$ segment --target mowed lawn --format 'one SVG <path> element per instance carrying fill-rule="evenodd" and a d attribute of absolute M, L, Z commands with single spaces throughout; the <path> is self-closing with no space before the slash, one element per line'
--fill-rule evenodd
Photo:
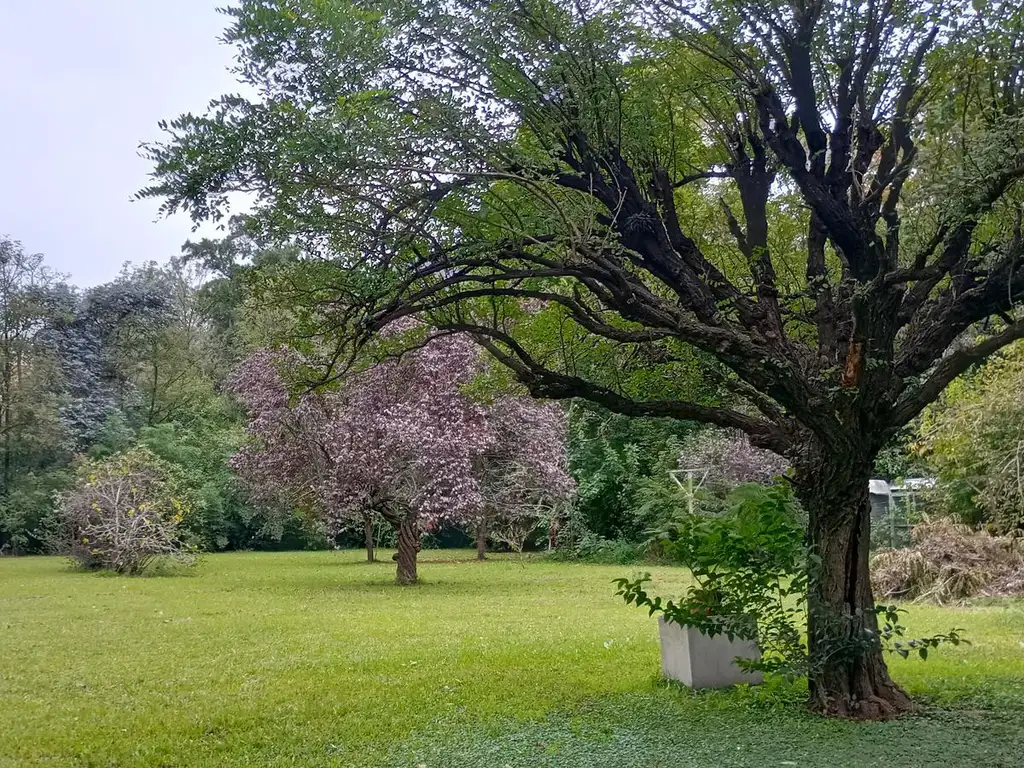
<path fill-rule="evenodd" d="M 391 560 L 368 566 L 357 552 L 227 554 L 207 556 L 192 576 L 122 578 L 75 572 L 57 558 L 0 559 L 0 766 L 11 766 L 623 766 L 714 766 L 947 765 L 1024 766 L 1024 604 L 1011 601 L 956 609 L 914 606 L 908 623 L 917 634 L 962 627 L 972 646 L 944 649 L 926 662 L 894 660 L 896 677 L 924 702 L 923 715 L 884 725 L 819 721 L 791 702 L 793 686 L 699 695 L 660 682 L 656 622 L 614 597 L 611 579 L 635 570 L 627 566 L 592 566 L 500 558 L 477 564 L 468 552 L 424 552 L 420 587 L 396 588 Z M 666 592 L 680 589 L 685 574 L 671 568 L 654 568 L 656 583 Z"/>

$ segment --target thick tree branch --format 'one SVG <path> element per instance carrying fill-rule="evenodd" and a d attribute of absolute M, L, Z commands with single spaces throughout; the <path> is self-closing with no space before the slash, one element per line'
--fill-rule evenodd
<path fill-rule="evenodd" d="M 942 358 L 923 383 L 907 392 L 894 406 L 892 420 L 894 426 L 899 427 L 909 422 L 940 395 L 952 381 L 975 365 L 984 361 L 987 357 L 1013 342 L 1024 337 L 1024 321 L 1016 321 L 1002 331 L 981 341 L 970 347 L 955 351 Z"/>
<path fill-rule="evenodd" d="M 483 347 L 503 364 L 509 367 L 534 396 L 555 399 L 583 398 L 599 404 L 615 412 L 631 416 L 666 417 L 684 420 L 692 420 L 740 430 L 749 435 L 756 445 L 780 452 L 785 451 L 787 444 L 784 434 L 778 425 L 732 410 L 675 400 L 660 400 L 640 401 L 631 399 L 604 386 L 580 378 L 552 371 L 539 363 L 509 335 L 496 329 L 476 325 L 455 323 L 445 325 L 449 330 L 470 333 L 479 339 Z"/>

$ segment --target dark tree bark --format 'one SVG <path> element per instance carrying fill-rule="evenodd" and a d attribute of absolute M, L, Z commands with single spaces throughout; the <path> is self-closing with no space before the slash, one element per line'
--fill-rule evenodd
<path fill-rule="evenodd" d="M 364 515 L 364 536 L 367 559 L 367 562 L 371 563 L 375 562 L 374 536 L 373 531 L 373 519 L 372 515 Z"/>
<path fill-rule="evenodd" d="M 413 513 L 407 513 L 401 520 L 397 530 L 398 532 L 397 551 L 395 558 L 397 565 L 397 584 L 402 585 L 415 585 L 417 581 L 417 558 L 420 547 L 420 533 L 418 517 Z"/>
<path fill-rule="evenodd" d="M 798 494 L 809 515 L 808 537 L 813 550 L 821 561 L 811 564 L 811 583 L 808 596 L 808 647 L 810 658 L 809 686 L 811 706 L 822 714 L 865 719 L 887 719 L 912 710 L 912 701 L 890 678 L 878 639 L 878 625 L 869 572 L 870 514 L 868 486 L 874 460 L 866 452 L 843 457 L 831 452 L 815 466 L 797 470 L 796 481 Z"/>
<path fill-rule="evenodd" d="M 477 523 L 475 534 L 477 560 L 482 561 L 486 559 L 488 527 L 487 516 L 483 516 Z"/>

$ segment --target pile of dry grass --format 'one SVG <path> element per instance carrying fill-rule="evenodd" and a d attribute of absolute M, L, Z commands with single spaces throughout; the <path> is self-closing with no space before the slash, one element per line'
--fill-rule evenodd
<path fill-rule="evenodd" d="M 913 530 L 913 546 L 905 549 L 888 549 L 877 552 L 871 563 L 874 588 L 879 597 L 903 600 L 931 601 L 941 604 L 960 601 L 970 597 L 1024 595 L 1024 547 L 1021 540 L 989 535 L 943 519 L 921 523 Z"/>

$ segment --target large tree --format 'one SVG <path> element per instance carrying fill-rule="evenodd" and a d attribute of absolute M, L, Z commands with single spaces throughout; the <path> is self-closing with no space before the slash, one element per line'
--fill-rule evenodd
<path fill-rule="evenodd" d="M 713 0 L 699 4 L 618 0 L 242 0 L 231 9 L 227 39 L 238 47 L 240 75 L 253 97 L 226 96 L 204 116 L 186 115 L 168 124 L 166 142 L 149 146 L 156 182 L 145 194 L 166 197 L 166 210 L 188 209 L 197 219 L 219 215 L 232 191 L 245 191 L 254 201 L 254 217 L 273 237 L 301 239 L 324 263 L 295 279 L 295 298 L 328 306 L 339 329 L 373 331 L 406 314 L 426 315 L 438 329 L 471 332 L 538 397 L 584 397 L 624 414 L 670 416 L 737 429 L 790 460 L 819 563 L 808 595 L 811 703 L 827 714 L 879 717 L 906 711 L 912 702 L 890 678 L 883 659 L 869 577 L 867 480 L 879 448 L 963 371 L 1024 333 L 1014 307 L 1024 288 L 1021 198 L 1024 85 L 1019 58 L 1023 14 L 1016 4 L 901 0 Z M 694 368 L 735 395 L 732 404 L 697 402 L 679 381 L 693 376 Z M 524 299 L 542 307 L 525 313 Z"/>

